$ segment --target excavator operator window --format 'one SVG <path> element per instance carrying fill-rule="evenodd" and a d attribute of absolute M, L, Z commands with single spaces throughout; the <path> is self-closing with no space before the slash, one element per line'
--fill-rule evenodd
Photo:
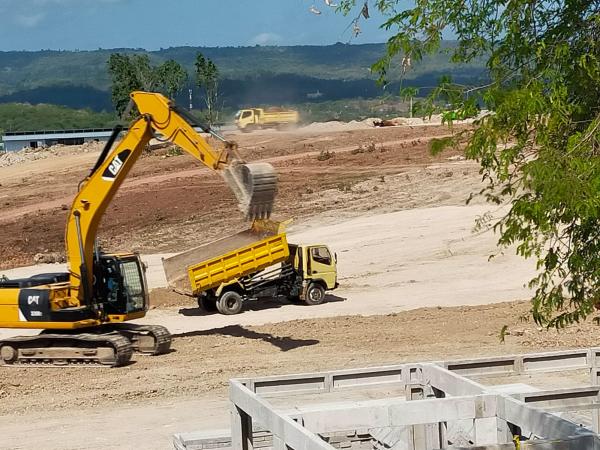
<path fill-rule="evenodd" d="M 94 269 L 95 273 L 94 280 L 99 279 L 100 283 L 94 282 L 97 297 L 100 301 L 107 302 L 110 306 L 112 312 L 120 312 L 119 310 L 121 277 L 119 273 L 119 268 L 114 258 L 107 257 L 103 257 L 100 262 L 100 264 L 95 264 Z"/>
<path fill-rule="evenodd" d="M 136 260 L 130 260 L 121 262 L 121 272 L 123 279 L 123 286 L 126 298 L 127 312 L 139 311 L 144 309 L 145 297 L 144 286 L 139 266 Z"/>

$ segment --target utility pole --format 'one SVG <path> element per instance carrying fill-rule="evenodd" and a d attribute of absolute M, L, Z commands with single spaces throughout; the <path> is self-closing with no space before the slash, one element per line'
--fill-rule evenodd
<path fill-rule="evenodd" d="M 192 96 L 192 90 L 190 87 L 189 92 L 189 110 L 191 111 L 193 109 Z"/>

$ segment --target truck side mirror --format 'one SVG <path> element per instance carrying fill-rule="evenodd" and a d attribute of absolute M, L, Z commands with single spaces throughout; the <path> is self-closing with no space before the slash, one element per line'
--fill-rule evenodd
<path fill-rule="evenodd" d="M 337 253 L 338 252 L 334 252 L 334 259 L 337 265 L 338 260 Z"/>

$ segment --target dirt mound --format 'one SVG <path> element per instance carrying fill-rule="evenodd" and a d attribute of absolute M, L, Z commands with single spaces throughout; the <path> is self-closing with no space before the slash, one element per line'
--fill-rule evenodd
<path fill-rule="evenodd" d="M 104 143 L 94 141 L 85 143 L 81 145 L 70 146 L 59 144 L 53 146 L 41 148 L 26 148 L 22 150 L 14 152 L 6 152 L 0 154 L 0 167 L 5 167 L 53 157 L 65 156 L 71 154 L 79 154 L 100 151 Z"/>
<path fill-rule="evenodd" d="M 307 132 L 312 132 L 316 133 L 323 132 L 350 131 L 355 130 L 359 130 L 367 128 L 374 128 L 374 122 L 381 120 L 378 118 L 368 118 L 361 121 L 354 120 L 349 122 L 334 121 L 324 122 L 315 122 L 300 128 L 300 131 Z"/>
<path fill-rule="evenodd" d="M 16 152 L 8 152 L 0 154 L 0 167 L 6 167 L 14 165 L 46 158 L 54 155 L 49 149 L 27 149 Z"/>

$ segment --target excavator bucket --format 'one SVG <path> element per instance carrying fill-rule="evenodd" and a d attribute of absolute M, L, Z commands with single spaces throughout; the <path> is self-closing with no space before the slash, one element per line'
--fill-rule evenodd
<path fill-rule="evenodd" d="M 272 165 L 267 163 L 232 163 L 224 172 L 224 178 L 230 186 L 237 198 L 240 209 L 243 211 L 247 218 L 252 220 L 257 219 L 269 218 L 273 209 L 274 202 L 277 191 L 277 175 Z"/>

